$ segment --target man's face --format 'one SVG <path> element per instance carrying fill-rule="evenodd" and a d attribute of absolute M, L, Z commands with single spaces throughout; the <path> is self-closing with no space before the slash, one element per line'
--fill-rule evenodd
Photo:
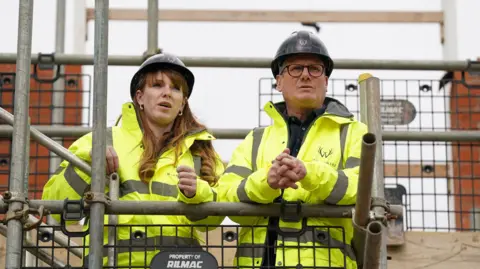
<path fill-rule="evenodd" d="M 325 74 L 325 64 L 318 58 L 312 55 L 294 55 L 296 56 L 291 56 L 285 60 L 280 70 L 280 74 L 276 76 L 277 84 L 277 90 L 282 93 L 284 99 L 288 105 L 300 109 L 314 109 L 318 108 L 323 104 L 325 97 L 328 84 L 328 78 Z"/>

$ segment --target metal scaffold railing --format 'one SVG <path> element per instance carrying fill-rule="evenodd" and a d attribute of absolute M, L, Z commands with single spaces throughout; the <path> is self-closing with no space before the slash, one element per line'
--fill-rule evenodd
<path fill-rule="evenodd" d="M 452 70 L 463 70 L 480 71 L 480 65 L 472 61 L 466 60 L 462 61 L 424 60 L 397 60 L 349 59 L 335 59 L 335 69 L 378 70 Z M 225 57 L 192 57 L 180 56 L 179 58 L 187 65 L 191 67 L 233 68 L 270 68 L 271 58 Z M 94 55 L 76 54 L 59 54 L 55 54 L 55 63 L 60 64 L 85 65 L 92 65 L 94 61 Z M 135 66 L 140 65 L 144 60 L 146 55 L 109 55 L 108 59 L 109 65 L 116 66 Z M 0 62 L 5 63 L 15 63 L 18 54 L 10 53 L 0 53 Z M 32 54 L 32 63 L 39 63 L 39 54 Z"/>

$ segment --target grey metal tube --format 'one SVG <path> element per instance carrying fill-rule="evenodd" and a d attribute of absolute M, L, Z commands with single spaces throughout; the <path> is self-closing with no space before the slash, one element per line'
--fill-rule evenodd
<path fill-rule="evenodd" d="M 83 256 L 83 252 L 81 248 L 75 248 L 79 245 L 78 244 L 72 240 L 69 239 L 69 237 L 59 232 L 54 233 L 53 228 L 49 227 L 44 227 L 48 225 L 46 225 L 42 223 L 36 229 L 42 233 L 48 233 L 52 235 L 53 235 L 53 241 L 57 243 L 61 246 L 67 247 L 70 246 L 69 251 L 76 256 L 80 258 L 84 257 Z M 28 222 L 29 223 L 35 223 L 39 220 L 31 215 L 29 215 Z"/>
<path fill-rule="evenodd" d="M 16 62 L 16 68 L 14 108 L 14 113 L 16 116 L 16 120 L 13 125 L 12 152 L 14 152 L 11 157 L 12 160 L 9 181 L 9 190 L 14 198 L 20 200 L 9 205 L 9 210 L 13 215 L 15 211 L 24 209 L 21 201 L 26 199 L 23 194 L 24 188 L 25 164 L 30 158 L 26 156 L 27 136 L 28 128 L 29 124 L 28 120 L 30 85 L 30 76 L 32 33 L 33 9 L 33 1 L 27 0 L 19 0 L 19 7 L 18 31 L 17 46 L 18 58 Z M 12 269 L 19 269 L 22 265 L 21 255 L 22 251 L 22 242 L 23 226 L 20 220 L 12 219 L 7 222 L 6 254 L 5 259 L 6 261 L 5 268 Z"/>
<path fill-rule="evenodd" d="M 37 248 L 36 245 L 29 240 L 24 240 L 23 242 L 24 246 L 28 247 L 26 251 L 27 251 L 40 260 L 52 267 L 59 268 L 63 268 L 66 266 L 63 263 L 54 257 L 52 258 L 50 254 L 45 250 L 40 248 Z M 4 224 L 0 224 L 0 234 L 6 237 L 7 235 L 7 228 Z"/>
<path fill-rule="evenodd" d="M 63 76 L 61 76 L 53 83 L 52 104 L 52 126 L 59 126 L 63 125 L 64 119 L 64 111 L 63 107 L 65 106 L 64 96 L 65 90 L 65 82 Z M 66 0 L 57 0 L 56 2 L 55 47 L 55 53 L 64 53 L 65 49 L 65 35 L 66 13 Z M 60 163 L 60 159 L 54 152 L 50 152 L 50 173 L 54 173 Z M 64 65 L 60 65 L 55 68 L 59 68 L 60 74 L 64 74 Z M 61 144 L 63 140 L 59 137 L 53 138 L 57 143 Z M 54 70 L 53 76 L 56 76 L 56 70 Z"/>
<path fill-rule="evenodd" d="M 403 60 L 357 59 L 334 59 L 336 69 L 356 69 L 379 70 L 453 70 L 465 71 L 467 70 L 476 71 L 480 71 L 480 65 L 470 65 L 468 61 L 419 60 Z M 187 65 L 191 67 L 210 67 L 233 68 L 270 68 L 271 58 L 222 57 L 179 57 Z M 55 62 L 59 64 L 84 65 L 93 65 L 93 55 L 77 54 L 59 54 L 55 56 Z M 139 66 L 143 61 L 143 55 L 109 55 L 109 64 L 115 66 Z M 0 63 L 15 63 L 17 55 L 14 53 L 0 53 Z M 32 54 L 32 63 L 38 62 L 38 54 Z"/>
<path fill-rule="evenodd" d="M 119 198 L 119 191 L 120 179 L 117 173 L 113 173 L 110 177 L 109 182 L 109 197 L 111 201 L 117 201 Z M 108 244 L 114 247 L 116 240 L 116 226 L 118 223 L 118 216 L 115 214 L 110 214 L 108 218 L 109 218 L 108 222 L 109 226 L 108 231 Z M 108 248 L 108 267 L 114 268 L 117 266 L 116 261 L 117 261 L 116 252 L 116 248 Z"/>
<path fill-rule="evenodd" d="M 95 24 L 94 47 L 94 84 L 93 113 L 92 154 L 92 177 L 91 190 L 95 193 L 104 193 L 105 189 L 106 153 L 106 133 L 108 74 L 108 22 L 109 0 L 97 0 L 95 3 Z M 89 257 L 88 266 L 92 269 L 100 269 L 103 265 L 103 258 L 102 254 L 103 248 L 104 230 L 104 221 L 105 205 L 101 203 L 95 203 L 91 205 L 90 216 L 90 234 Z"/>
<path fill-rule="evenodd" d="M 245 203 L 212 202 L 196 205 L 190 205 L 179 202 L 164 201 L 160 202 L 143 201 L 139 202 L 131 201 L 111 201 L 111 204 L 106 207 L 105 213 L 123 215 L 139 214 L 160 215 L 182 215 L 203 216 L 207 215 L 212 216 L 280 216 L 280 204 L 264 205 L 257 205 Z M 354 206 L 307 205 L 302 205 L 301 214 L 306 217 L 313 217 L 318 216 L 336 218 L 351 218 Z M 30 200 L 29 205 L 36 208 L 43 206 L 52 214 L 61 214 L 63 211 L 64 201 L 54 200 Z M 403 216 L 403 207 L 399 205 L 390 205 L 392 214 L 399 216 Z M 6 213 L 7 205 L 0 199 L 0 213 Z"/>
<path fill-rule="evenodd" d="M 151 55 L 155 54 L 158 47 L 158 0 L 148 0 L 148 5 L 147 38 L 148 36 L 147 45 L 147 55 Z"/>
<path fill-rule="evenodd" d="M 367 227 L 367 231 L 364 257 L 363 262 L 363 269 L 377 269 L 381 267 L 381 253 L 382 237 L 384 233 L 384 227 L 382 223 L 378 221 L 374 221 L 369 223 Z"/>
<path fill-rule="evenodd" d="M 69 151 L 35 128 L 30 125 L 30 133 L 32 138 L 58 155 L 67 160 L 87 174 L 91 176 L 91 169 L 89 164 L 84 161 L 80 159 Z M 12 114 L 0 107 L 0 119 L 4 120 L 9 124 L 13 125 L 17 120 Z M 27 130 L 25 133 L 28 133 L 28 128 Z M 19 137 L 13 136 L 17 139 Z M 9 126 L 11 130 L 13 128 Z M 56 126 L 51 128 L 57 128 Z"/>
<path fill-rule="evenodd" d="M 24 187 L 23 192 L 23 197 L 27 197 L 28 199 L 29 176 L 30 172 L 29 167 L 29 161 L 25 161 L 24 166 L 24 174 L 23 183 Z M 26 267 L 33 266 L 34 260 L 35 260 L 33 255 L 32 255 L 28 252 L 23 251 L 24 255 L 23 258 L 24 258 L 22 262 L 25 266 Z M 26 138 L 26 144 L 24 149 L 26 158 L 30 158 L 30 132 L 27 131 L 25 134 Z M 24 233 L 24 235 L 26 240 L 30 239 L 32 234 L 30 233 L 33 231 L 28 231 Z M 31 127 L 30 126 L 30 118 L 28 118 L 27 124 L 27 128 Z"/>
<path fill-rule="evenodd" d="M 430 131 L 383 131 L 381 136 L 384 141 L 430 141 L 445 142 L 452 141 L 473 142 L 480 141 L 480 132 L 476 131 L 456 131 L 451 131 L 442 132 Z M 46 136 L 51 137 L 57 136 L 64 137 L 80 137 L 92 131 L 92 127 L 70 126 L 63 126 L 35 125 L 33 127 Z M 244 139 L 251 129 L 210 129 L 215 137 L 219 139 Z M 11 126 L 5 125 L 0 125 L 0 138 L 11 137 L 13 130 Z"/>
<path fill-rule="evenodd" d="M 366 235 L 364 230 L 370 219 L 371 192 L 372 188 L 374 171 L 376 144 L 376 139 L 375 135 L 371 133 L 366 133 L 363 138 L 360 162 L 359 180 L 357 188 L 357 197 L 355 206 L 355 210 L 353 218 L 354 227 L 353 246 L 356 252 L 357 258 L 357 262 L 360 268 L 363 263 L 363 255 L 365 251 L 365 239 Z"/>
<path fill-rule="evenodd" d="M 372 197 L 381 198 L 385 198 L 384 194 L 383 153 L 382 126 L 381 119 L 381 104 L 380 81 L 377 77 L 369 77 L 360 81 L 361 120 L 367 124 L 369 132 L 373 133 L 378 139 L 376 143 L 376 148 L 374 166 L 374 174 L 372 188 Z M 383 241 L 380 247 L 380 268 L 385 269 L 387 268 L 387 255 L 386 240 Z M 373 210 L 376 217 L 384 217 L 386 213 L 384 207 L 374 207 Z M 386 234 L 382 235 L 387 239 L 386 238 Z"/>
<path fill-rule="evenodd" d="M 385 141 L 427 141 L 446 142 L 453 141 L 472 142 L 476 142 L 480 141 L 480 132 L 476 131 L 462 131 L 448 130 L 444 132 L 428 131 L 383 131 L 382 138 Z"/>
<path fill-rule="evenodd" d="M 376 143 L 376 139 L 375 135 L 371 133 L 366 133 L 363 137 L 362 147 L 361 152 L 360 165 L 358 185 L 357 190 L 357 196 L 355 208 L 355 213 L 354 217 L 355 223 L 363 227 L 367 225 L 369 218 L 370 209 L 371 201 L 371 194 L 373 179 L 375 159 Z"/>

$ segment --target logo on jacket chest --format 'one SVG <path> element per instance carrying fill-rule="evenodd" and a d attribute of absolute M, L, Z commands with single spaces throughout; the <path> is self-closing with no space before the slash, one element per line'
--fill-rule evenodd
<path fill-rule="evenodd" d="M 336 168 L 337 166 L 337 164 L 334 157 L 334 151 L 332 148 L 328 148 L 320 145 L 317 151 L 319 155 L 317 155 L 321 158 L 314 158 L 316 159 L 324 162 L 331 166 L 331 167 Z"/>
<path fill-rule="evenodd" d="M 318 148 L 318 152 L 322 158 L 328 158 L 332 155 L 333 151 L 333 149 L 329 148 L 331 149 L 325 149 L 325 148 L 321 146 Z"/>

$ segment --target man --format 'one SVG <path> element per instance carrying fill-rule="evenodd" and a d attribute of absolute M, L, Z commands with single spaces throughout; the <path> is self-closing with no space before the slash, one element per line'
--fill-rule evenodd
<path fill-rule="evenodd" d="M 273 120 L 273 124 L 265 128 L 257 128 L 250 132 L 234 152 L 224 175 L 220 178 L 218 190 L 223 201 L 267 204 L 275 202 L 290 203 L 342 205 L 355 204 L 358 179 L 362 136 L 368 131 L 366 125 L 354 119 L 352 113 L 337 100 L 325 96 L 329 77 L 332 73 L 334 64 L 325 46 L 320 39 L 310 32 L 298 31 L 289 36 L 280 46 L 270 66 L 277 83 L 277 90 L 283 94 L 284 102 L 275 103 L 269 102 L 264 107 L 265 111 Z M 258 217 L 229 217 L 241 225 L 254 225 L 250 227 L 243 227 L 239 235 L 239 243 L 234 263 L 242 268 L 274 268 L 274 266 L 294 268 L 326 267 L 357 268 L 355 254 L 351 246 L 353 231 L 351 219 L 319 218 L 293 219 Z"/>

